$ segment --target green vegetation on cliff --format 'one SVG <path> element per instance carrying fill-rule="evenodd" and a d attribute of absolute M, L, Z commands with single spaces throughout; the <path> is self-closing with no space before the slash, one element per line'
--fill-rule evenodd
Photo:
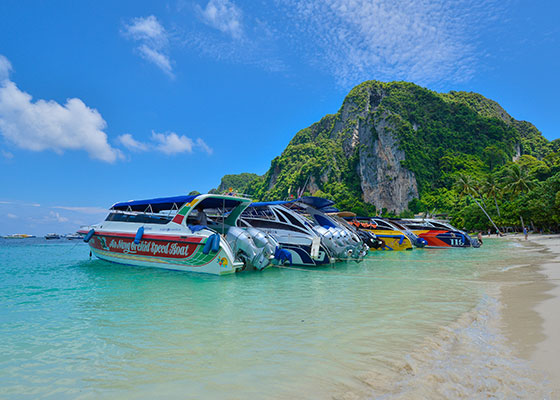
<path fill-rule="evenodd" d="M 501 224 L 515 224 L 521 214 L 530 221 L 544 223 L 548 212 L 560 224 L 560 199 L 558 195 L 560 142 L 548 142 L 530 122 L 515 120 L 497 103 L 479 94 L 463 92 L 438 93 L 411 83 L 367 81 L 353 88 L 345 99 L 339 111 L 298 132 L 280 156 L 273 159 L 270 168 L 262 178 L 253 174 L 225 175 L 219 189 L 233 188 L 261 200 L 282 199 L 302 191 L 333 199 L 339 208 L 369 215 L 384 208 L 386 212 L 409 210 L 413 212 L 437 211 L 450 214 L 461 227 L 482 229 L 489 225 L 481 211 L 471 205 L 468 198 L 460 196 L 454 185 L 459 175 L 468 175 L 477 183 L 479 198 L 486 203 L 495 203 L 496 210 L 503 202 L 503 212 L 495 216 Z M 515 193 L 504 186 L 514 165 L 522 166 L 536 183 L 526 190 Z M 381 199 L 375 192 L 388 189 L 400 194 L 400 200 L 395 197 L 394 202 Z M 489 179 L 497 182 L 488 196 L 481 188 Z M 413 178 L 409 179 L 406 171 L 413 172 Z"/>

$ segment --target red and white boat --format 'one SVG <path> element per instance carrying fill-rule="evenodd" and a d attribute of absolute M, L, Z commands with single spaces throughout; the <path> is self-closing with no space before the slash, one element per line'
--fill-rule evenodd
<path fill-rule="evenodd" d="M 150 199 L 116 203 L 110 208 L 110 212 L 105 221 L 95 225 L 82 228 L 78 233 L 85 235 L 84 240 L 89 243 L 92 252 L 100 259 L 125 264 L 221 275 L 231 273 L 248 268 L 263 269 L 270 265 L 278 244 L 273 238 L 256 229 L 244 230 L 236 226 L 239 215 L 252 203 L 249 199 L 225 195 L 204 194 Z M 206 225 L 197 224 L 200 211 L 208 215 Z"/>

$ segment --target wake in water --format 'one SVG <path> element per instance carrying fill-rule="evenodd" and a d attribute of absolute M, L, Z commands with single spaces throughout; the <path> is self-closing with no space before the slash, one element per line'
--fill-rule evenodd
<path fill-rule="evenodd" d="M 506 338 L 499 332 L 500 311 L 502 306 L 496 298 L 485 295 L 474 309 L 464 314 L 454 323 L 441 329 L 437 334 L 428 339 L 400 364 L 387 365 L 387 369 L 383 371 L 370 371 L 359 378 L 373 389 L 371 397 L 377 399 L 480 399 L 484 398 L 507 399 L 543 399 L 552 398 L 552 393 L 547 387 L 546 377 L 531 367 L 528 362 L 515 356 L 506 343 Z M 349 399 L 353 396 L 343 396 Z"/>

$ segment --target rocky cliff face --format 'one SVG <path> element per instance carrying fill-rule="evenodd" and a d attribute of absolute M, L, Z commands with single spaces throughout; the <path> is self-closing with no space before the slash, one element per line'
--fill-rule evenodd
<path fill-rule="evenodd" d="M 357 104 L 353 98 L 349 98 L 342 106 L 340 120 L 335 123 L 331 137 L 341 137 L 345 156 L 350 159 L 356 153 L 358 160 L 356 171 L 359 179 L 363 202 L 373 205 L 379 210 L 386 209 L 399 213 L 406 209 L 411 200 L 418 197 L 418 190 L 414 173 L 404 167 L 401 162 L 406 158 L 404 151 L 400 149 L 400 139 L 396 136 L 387 111 L 377 113 L 378 108 L 385 94 L 381 88 L 372 88 L 364 98 L 366 104 Z M 350 136 L 344 133 L 351 132 Z"/>
<path fill-rule="evenodd" d="M 454 92 L 440 94 L 410 83 L 367 81 L 351 90 L 337 114 L 327 115 L 315 124 L 298 132 L 281 155 L 273 160 L 269 171 L 251 186 L 251 194 L 257 199 L 281 199 L 302 190 L 334 199 L 340 208 L 367 213 L 384 209 L 398 213 L 407 209 L 410 201 L 428 192 L 451 187 L 453 174 L 459 171 L 480 170 L 485 168 L 485 157 L 506 161 L 522 154 L 542 155 L 548 142 L 532 124 L 514 120 L 499 104 L 476 93 Z"/>

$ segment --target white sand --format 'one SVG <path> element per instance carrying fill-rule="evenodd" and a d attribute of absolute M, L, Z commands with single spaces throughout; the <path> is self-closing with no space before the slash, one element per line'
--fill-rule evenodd
<path fill-rule="evenodd" d="M 518 350 L 519 355 L 532 361 L 535 368 L 545 371 L 549 377 L 551 387 L 555 395 L 560 396 L 560 235 L 530 235 L 526 242 L 521 234 L 507 237 L 521 243 L 530 251 L 528 255 L 532 256 L 534 264 L 528 268 L 537 274 L 531 276 L 532 281 L 501 292 L 507 310 L 504 314 L 505 328 L 506 332 Z M 525 278 L 529 278 L 527 271 Z"/>
<path fill-rule="evenodd" d="M 546 246 L 547 250 L 551 252 L 554 257 L 551 261 L 540 265 L 541 272 L 545 274 L 549 282 L 555 285 L 546 292 L 548 298 L 536 305 L 535 309 L 543 320 L 542 326 L 545 337 L 543 341 L 537 343 L 535 351 L 531 354 L 530 359 L 534 361 L 535 365 L 539 368 L 543 369 L 549 373 L 552 385 L 556 392 L 560 394 L 560 285 L 560 237 L 556 236 L 544 236 L 536 235 L 529 238 L 531 242 L 541 245 Z"/>

